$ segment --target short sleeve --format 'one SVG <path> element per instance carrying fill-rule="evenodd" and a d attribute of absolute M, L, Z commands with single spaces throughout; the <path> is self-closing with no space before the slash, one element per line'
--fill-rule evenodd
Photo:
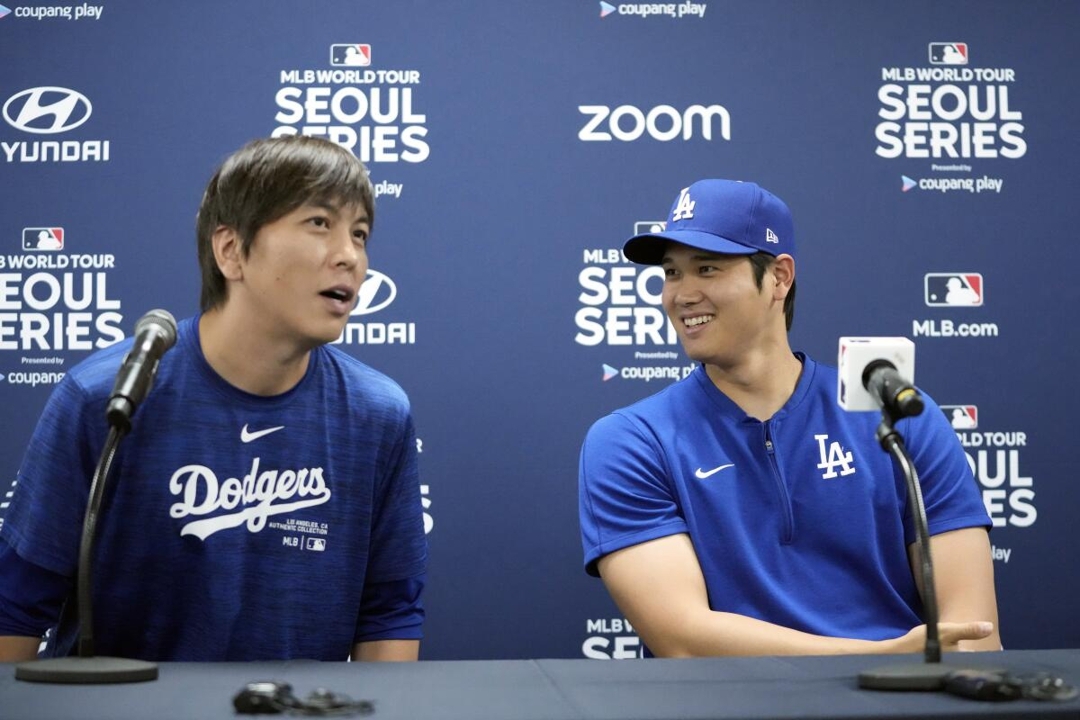
<path fill-rule="evenodd" d="M 426 574 L 418 577 L 378 583 L 366 583 L 361 601 L 359 616 L 354 638 L 354 643 L 384 640 L 419 639 L 423 637 L 422 628 L 425 617 L 422 595 L 426 582 Z"/>
<path fill-rule="evenodd" d="M 594 576 L 599 575 L 596 565 L 598 559 L 614 551 L 661 537 L 687 532 L 687 525 L 670 479 L 671 475 L 659 444 L 651 433 L 628 416 L 615 413 L 598 420 L 589 430 L 582 446 L 579 469 L 579 516 L 586 572 Z"/>
<path fill-rule="evenodd" d="M 966 455 L 946 417 L 934 401 L 924 394 L 925 409 L 921 415 L 899 423 L 897 429 L 906 435 L 906 445 L 919 474 L 919 480 L 927 516 L 929 533 L 933 535 L 968 527 L 990 527 L 991 521 L 983 503 L 980 486 L 973 474 Z M 905 517 L 907 542 L 914 542 L 914 529 L 910 517 Z"/>
<path fill-rule="evenodd" d="M 99 424 L 90 422 L 88 402 L 82 389 L 69 374 L 58 385 L 48 400 L 29 442 L 18 475 L 10 506 L 1 531 L 4 539 L 26 560 L 60 575 L 73 576 L 77 570 L 79 546 L 90 483 L 97 461 L 86 437 Z"/>
<path fill-rule="evenodd" d="M 394 445 L 386 475 L 376 486 L 377 493 L 372 532 L 371 554 L 368 563 L 365 583 L 379 583 L 418 576 L 426 572 L 427 544 L 424 528 L 414 424 L 407 411 L 400 425 L 397 441 Z"/>

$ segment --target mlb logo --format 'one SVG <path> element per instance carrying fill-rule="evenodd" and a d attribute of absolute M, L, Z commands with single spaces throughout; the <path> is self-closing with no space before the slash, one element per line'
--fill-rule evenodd
<path fill-rule="evenodd" d="M 634 235 L 638 235 L 663 232 L 666 227 L 666 221 L 638 221 L 634 223 Z"/>
<path fill-rule="evenodd" d="M 983 276 L 978 273 L 928 273 L 924 276 L 925 296 L 926 305 L 934 307 L 944 306 L 951 307 L 977 307 L 983 304 L 984 291 Z"/>
<path fill-rule="evenodd" d="M 330 50 L 330 61 L 332 66 L 341 67 L 349 67 L 370 66 L 371 62 L 371 44 L 332 44 Z"/>
<path fill-rule="evenodd" d="M 22 251 L 58 251 L 63 249 L 65 229 L 60 227 L 46 228 L 36 227 L 34 228 L 22 228 Z"/>
<path fill-rule="evenodd" d="M 967 429 L 974 429 L 978 427 L 977 417 L 978 413 L 977 406 L 945 405 L 941 405 L 940 408 L 954 429 L 960 430 Z"/>
<path fill-rule="evenodd" d="M 929 63 L 936 65 L 967 65 L 969 61 L 968 54 L 968 47 L 966 43 L 955 43 L 957 42 L 943 43 L 929 43 Z"/>
<path fill-rule="evenodd" d="M 323 538 L 308 537 L 305 546 L 307 550 L 321 552 L 326 550 L 326 540 Z"/>

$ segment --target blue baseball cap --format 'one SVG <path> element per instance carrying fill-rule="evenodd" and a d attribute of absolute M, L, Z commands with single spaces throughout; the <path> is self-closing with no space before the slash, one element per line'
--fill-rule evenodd
<path fill-rule="evenodd" d="M 666 244 L 671 241 L 716 253 L 749 255 L 760 251 L 775 256 L 785 253 L 795 257 L 793 222 L 789 208 L 781 199 L 754 183 L 719 179 L 703 179 L 682 190 L 673 204 L 663 232 L 636 235 L 625 242 L 623 254 L 634 263 L 657 265 L 662 262 Z"/>

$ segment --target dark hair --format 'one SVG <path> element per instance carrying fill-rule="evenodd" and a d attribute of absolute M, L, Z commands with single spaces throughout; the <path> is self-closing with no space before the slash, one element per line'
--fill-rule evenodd
<path fill-rule="evenodd" d="M 204 312 L 221 305 L 227 298 L 227 287 L 214 255 L 212 238 L 219 227 L 226 226 L 236 231 L 241 240 L 240 253 L 246 258 L 258 230 L 306 204 L 328 204 L 340 207 L 354 205 L 366 210 L 369 226 L 374 224 L 374 193 L 366 167 L 351 152 L 325 139 L 296 135 L 252 141 L 228 157 L 210 180 L 203 196 L 196 222 L 198 258 L 202 275 L 200 306 Z"/>
<path fill-rule="evenodd" d="M 764 252 L 758 252 L 749 256 L 750 261 L 752 266 L 756 284 L 759 290 L 763 288 L 763 280 L 765 271 L 773 264 L 776 258 L 774 256 Z M 785 315 L 786 328 L 789 332 L 793 323 L 795 293 L 796 289 L 795 281 L 793 278 L 792 284 L 785 299 L 783 308 Z"/>

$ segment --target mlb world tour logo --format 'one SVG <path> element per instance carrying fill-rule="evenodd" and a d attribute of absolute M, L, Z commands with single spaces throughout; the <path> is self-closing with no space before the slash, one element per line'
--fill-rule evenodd
<path fill-rule="evenodd" d="M 415 111 L 413 89 L 409 87 L 380 87 L 364 88 L 348 86 L 335 89 L 330 87 L 282 87 L 274 97 L 279 110 L 273 119 L 281 125 L 273 131 L 272 136 L 300 134 L 325 137 L 350 150 L 364 162 L 424 162 L 431 152 L 427 140 L 426 115 Z M 283 75 L 283 79 L 300 80 L 299 70 Z M 415 72 L 415 81 L 419 83 L 419 73 Z"/>
<path fill-rule="evenodd" d="M 1009 85 L 1015 82 L 1015 72 L 1008 68 L 976 68 L 942 67 L 902 68 L 882 68 L 883 83 L 878 92 L 880 123 L 876 126 L 877 155 L 886 158 L 1019 158 L 1025 155 L 1027 148 L 1023 135 L 1022 113 L 1010 104 Z M 966 54 L 959 57 L 962 62 L 968 61 Z"/>
<path fill-rule="evenodd" d="M 586 624 L 586 631 L 589 635 L 582 644 L 582 653 L 584 657 L 592 659 L 628 659 L 641 658 L 644 654 L 641 642 L 629 620 L 622 618 L 602 618 L 600 619 L 587 619 Z"/>
<path fill-rule="evenodd" d="M 1028 527 L 1034 524 L 1037 518 L 1037 511 L 1034 502 L 1035 494 L 1033 477 L 1022 475 L 1020 467 L 1020 448 L 1026 447 L 1027 437 L 1026 432 L 981 432 L 972 430 L 957 432 L 957 436 L 964 447 L 969 466 L 982 487 L 983 501 L 995 527 Z"/>
<path fill-rule="evenodd" d="M 585 267 L 579 274 L 579 283 L 582 289 L 577 300 L 583 305 L 574 316 L 578 330 L 574 340 L 579 345 L 594 346 L 604 343 L 614 346 L 645 345 L 665 346 L 678 344 L 677 334 L 661 308 L 664 271 L 660 266 L 643 267 L 629 264 L 617 249 L 603 250 L 588 250 L 583 251 Z"/>
<path fill-rule="evenodd" d="M 73 268 L 112 269 L 115 258 L 111 255 L 74 255 L 26 254 L 0 256 L 0 350 L 87 350 L 106 347 L 124 338 L 120 301 L 109 297 L 107 286 L 108 276 L 105 272 L 71 272 Z M 64 273 L 35 272 L 25 273 L 20 270 L 37 268 L 66 269 Z"/>

